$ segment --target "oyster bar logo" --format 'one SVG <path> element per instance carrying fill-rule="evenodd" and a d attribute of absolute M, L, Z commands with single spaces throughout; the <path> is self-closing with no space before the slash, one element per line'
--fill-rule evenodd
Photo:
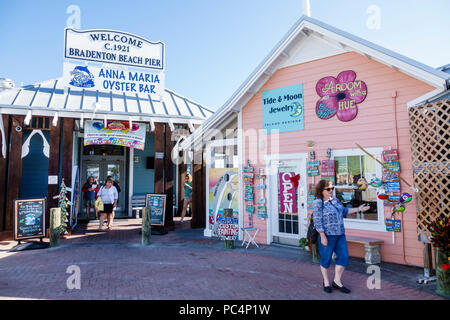
<path fill-rule="evenodd" d="M 81 66 L 76 66 L 73 71 L 70 72 L 71 78 L 69 84 L 77 87 L 86 88 L 91 88 L 95 86 L 94 82 L 94 78 L 93 74 L 89 71 L 87 67 Z"/>
<path fill-rule="evenodd" d="M 356 116 L 358 112 L 357 104 L 358 104 L 364 101 L 367 95 L 367 87 L 364 81 L 356 80 L 356 73 L 350 70 L 341 72 L 336 78 L 331 76 L 325 77 L 319 80 L 316 85 L 316 92 L 321 98 L 317 101 L 316 108 L 316 113 L 319 118 L 326 120 L 331 118 L 335 115 L 337 115 L 338 119 L 345 122 L 353 120 Z"/>

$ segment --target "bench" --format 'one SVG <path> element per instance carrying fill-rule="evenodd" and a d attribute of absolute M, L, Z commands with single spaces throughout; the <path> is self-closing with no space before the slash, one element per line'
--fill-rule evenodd
<path fill-rule="evenodd" d="M 142 216 L 142 214 L 141 213 L 143 208 L 145 208 L 145 200 L 146 196 L 144 195 L 138 195 L 140 196 L 133 195 L 131 201 L 132 210 L 133 212 L 136 211 L 136 213 L 135 217 L 137 218 L 141 218 Z"/>
<path fill-rule="evenodd" d="M 365 260 L 366 264 L 377 264 L 381 263 L 380 246 L 385 242 L 382 240 L 376 239 L 364 238 L 352 236 L 346 236 L 347 242 L 347 243 L 364 244 L 365 250 Z"/>

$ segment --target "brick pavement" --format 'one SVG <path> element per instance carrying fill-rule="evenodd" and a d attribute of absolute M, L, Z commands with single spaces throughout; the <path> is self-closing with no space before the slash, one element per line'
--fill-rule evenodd
<path fill-rule="evenodd" d="M 242 300 L 302 300 L 306 299 L 329 300 L 394 300 L 398 299 L 419 300 L 437 300 L 442 298 L 432 294 L 390 281 L 382 280 L 380 289 L 369 290 L 366 285 L 368 274 L 346 270 L 343 281 L 353 292 L 348 295 L 335 291 L 331 294 L 323 293 L 321 276 L 318 266 L 307 261 L 300 261 L 299 250 L 270 246 L 246 250 L 237 244 L 235 250 L 225 250 L 223 242 L 202 237 L 200 230 L 186 229 L 186 224 L 182 226 L 177 225 L 178 230 L 163 236 L 152 236 L 152 245 L 145 247 L 140 245 L 139 220 L 121 220 L 115 224 L 114 230 L 107 232 L 96 232 L 98 224 L 90 223 L 84 229 L 81 225 L 71 238 L 62 240 L 61 247 L 12 253 L 6 251 L 13 243 L 0 242 L 0 298 L 53 299 L 128 299 L 223 300 L 233 299 Z M 81 273 L 81 289 L 68 289 L 66 283 L 71 274 L 65 273 L 70 265 L 79 266 Z M 280 252 L 294 253 L 296 257 L 280 254 Z"/>

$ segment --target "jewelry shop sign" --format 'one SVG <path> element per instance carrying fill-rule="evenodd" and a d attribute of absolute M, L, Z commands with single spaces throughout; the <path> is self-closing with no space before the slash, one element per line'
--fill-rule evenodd
<path fill-rule="evenodd" d="M 262 92 L 262 105 L 263 129 L 266 129 L 268 134 L 270 134 L 272 130 L 278 130 L 278 132 L 287 132 L 291 131 L 304 130 L 304 123 L 303 84 L 296 84 L 290 86 L 268 90 Z"/>

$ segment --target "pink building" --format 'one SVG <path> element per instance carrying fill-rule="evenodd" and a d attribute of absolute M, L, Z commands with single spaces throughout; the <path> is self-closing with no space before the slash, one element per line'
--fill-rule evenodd
<path fill-rule="evenodd" d="M 408 114 L 408 108 L 448 89 L 450 75 L 427 66 L 311 18 L 303 16 L 234 94 L 200 129 L 204 136 L 207 158 L 206 173 L 216 168 L 236 168 L 239 179 L 238 206 L 239 227 L 253 226 L 257 228 L 256 242 L 263 244 L 279 243 L 297 245 L 306 235 L 314 185 L 322 178 L 332 179 L 336 185 L 335 194 L 346 207 L 356 207 L 363 203 L 369 203 L 372 209 L 364 214 L 355 214 L 345 219 L 347 237 L 362 237 L 381 241 L 381 261 L 423 266 L 423 244 L 417 239 L 416 208 L 414 191 L 405 183 L 383 171 L 383 167 L 357 146 L 361 146 L 372 155 L 395 170 L 400 166 L 400 176 L 412 185 L 413 181 Z M 405 211 L 392 215 L 392 207 L 376 195 L 381 189 L 370 185 L 361 187 L 357 184 L 360 177 L 368 181 L 377 178 L 386 182 L 383 187 L 392 200 L 406 192 L 412 195 L 412 201 L 404 205 Z M 217 161 L 219 141 L 210 142 L 207 133 L 212 127 L 223 131 L 228 128 L 237 129 L 234 137 L 227 139 L 223 159 Z M 349 242 L 350 255 L 363 258 L 365 254 L 364 245 Z M 213 236 L 212 220 L 207 220 L 211 204 L 206 191 L 206 222 L 205 235 Z M 386 219 L 393 219 L 402 226 L 400 232 L 387 231 Z M 254 169 L 253 186 L 244 177 L 248 161 Z M 296 189 L 294 180 L 296 175 L 300 176 Z M 247 202 L 252 187 L 254 196 Z M 257 178 L 257 174 L 266 175 L 263 180 Z M 244 239 L 242 229 L 238 237 Z M 230 145 L 235 150 L 228 153 Z M 206 187 L 210 188 L 207 176 Z M 264 187 L 256 188 L 260 182 Z"/>

